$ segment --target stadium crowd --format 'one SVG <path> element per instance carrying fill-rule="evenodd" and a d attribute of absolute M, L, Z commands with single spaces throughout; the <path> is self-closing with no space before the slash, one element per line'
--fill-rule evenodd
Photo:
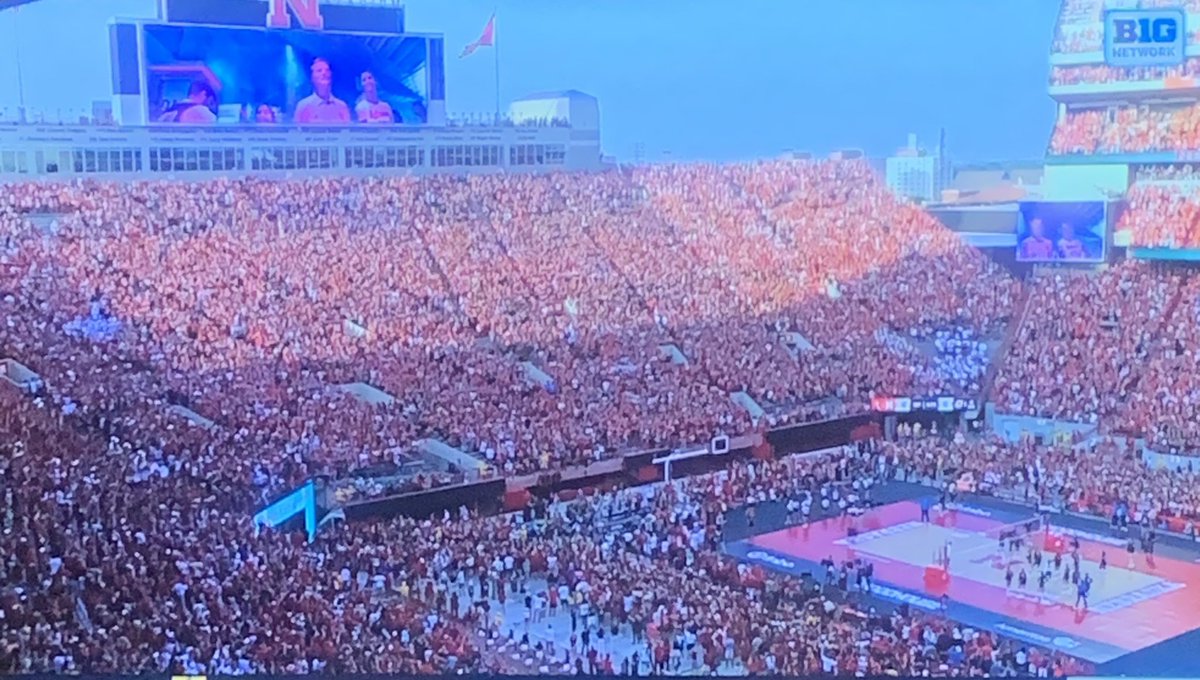
<path fill-rule="evenodd" d="M 1137 261 L 1125 261 L 1099 273 L 1059 271 L 1045 273 L 1032 280 L 1028 311 L 1008 355 L 1000 365 L 993 396 L 999 408 L 1008 412 L 1087 423 L 1102 423 L 1109 432 L 1145 437 L 1154 448 L 1193 451 L 1200 442 L 1200 425 L 1193 416 L 1200 394 L 1193 378 L 1198 342 L 1197 286 L 1200 279 L 1189 269 Z"/>
<path fill-rule="evenodd" d="M 996 403 L 1017 412 L 1072 421 L 1091 422 L 1118 411 L 1133 392 L 1134 369 L 1147 358 L 1152 340 L 1168 310 L 1177 280 L 1144 263 L 1127 262 L 1095 275 L 1058 271 L 1044 274 L 1031 283 L 1030 309 L 996 381 Z"/>
<path fill-rule="evenodd" d="M 1054 54 L 1072 54 L 1092 52 L 1097 52 L 1103 49 L 1103 39 L 1101 27 L 1098 23 L 1074 24 L 1063 24 L 1059 26 L 1052 48 Z"/>
<path fill-rule="evenodd" d="M 6 324 L 0 348 L 42 376 L 52 399 L 109 429 L 126 432 L 147 451 L 225 452 L 219 473 L 233 480 L 257 479 L 263 494 L 317 473 L 332 474 L 403 459 L 420 437 L 435 437 L 476 455 L 497 472 L 516 473 L 590 463 L 630 447 L 683 445 L 756 427 L 728 394 L 745 390 L 768 411 L 762 426 L 864 409 L 873 394 L 919 391 L 962 393 L 962 381 L 941 376 L 921 352 L 889 349 L 875 340 L 881 327 L 915 338 L 954 328 L 985 336 L 1002 327 L 1017 283 L 915 207 L 894 200 L 860 163 L 767 163 L 744 166 L 682 166 L 582 175 L 271 182 L 248 179 L 195 183 L 17 185 L 4 195 Z M 364 383 L 382 390 L 395 401 L 365 404 L 342 386 Z M 116 328 L 111 338 L 66 331 L 90 324 Z M 811 350 L 783 342 L 793 332 L 810 341 Z M 53 215 L 35 225 L 26 215 Z"/>
<path fill-rule="evenodd" d="M 1099 20 L 1103 11 L 1107 4 L 1104 0 L 1065 0 L 1060 10 L 1058 20 L 1060 26 L 1064 26 L 1087 23 Z"/>
<path fill-rule="evenodd" d="M 1160 531 L 1172 531 L 1195 539 L 1200 522 L 1200 470 L 1155 467 L 1133 454 L 1122 437 L 1105 437 L 1087 445 L 1065 442 L 1054 445 L 1039 445 L 1030 438 L 1014 443 L 992 437 L 959 438 L 949 447 L 942 438 L 927 436 L 882 444 L 882 452 L 900 461 L 908 461 L 909 471 L 923 478 L 933 478 L 946 471 L 953 471 L 963 488 L 1083 514 L 1111 519 L 1116 505 L 1123 504 L 1129 508 L 1129 520 Z"/>
<path fill-rule="evenodd" d="M 1124 106 L 1111 111 L 1094 109 L 1068 112 L 1057 120 L 1049 151 L 1054 154 L 1102 154 L 1164 152 L 1185 152 L 1200 149 L 1200 107 L 1189 105 L 1180 107 L 1164 107 L 1160 108 Z"/>
<path fill-rule="evenodd" d="M 1094 20 L 1081 23 L 1063 23 L 1059 25 L 1051 52 L 1059 54 L 1103 53 L 1103 31 L 1101 19 L 1098 14 Z M 1200 37 L 1200 30 L 1193 30 L 1189 32 L 1187 41 L 1190 45 Z M 1171 0 L 1153 0 L 1160 3 L 1166 2 L 1166 8 L 1176 8 L 1181 5 Z M 1193 13 L 1200 12 L 1196 7 L 1188 7 Z M 1118 77 L 1117 80 L 1127 80 L 1135 78 Z M 1141 6 L 1146 7 L 1152 3 L 1142 2 Z M 1193 0 L 1190 5 L 1196 4 Z"/>
<path fill-rule="evenodd" d="M 976 473 L 991 488 L 1028 486 L 1016 461 L 1035 449 L 961 440 L 948 449 L 918 440 L 816 460 L 761 463 L 657 491 L 604 494 L 551 507 L 547 520 L 472 515 L 335 526 L 308 546 L 299 534 L 254 531 L 249 518 L 263 500 L 307 477 L 404 463 L 421 437 L 440 438 L 509 475 L 591 462 L 633 446 L 674 446 L 820 415 L 863 409 L 875 393 L 972 393 L 980 387 L 979 345 L 1008 321 L 1019 292 L 1016 281 L 918 208 L 893 198 L 860 162 L 666 166 L 580 175 L 179 183 L 13 185 L 1 194 L 0 358 L 15 359 L 41 376 L 30 396 L 0 383 L 4 531 L 0 535 L 0 671 L 221 672 L 456 672 L 502 667 L 497 640 L 529 634 L 491 610 L 542 585 L 585 622 L 586 635 L 565 650 L 531 641 L 545 657 L 588 671 L 642 667 L 585 640 L 608 629 L 646 644 L 645 671 L 689 663 L 764 671 L 951 675 L 1074 669 L 1065 657 L 906 610 L 881 615 L 835 593 L 736 565 L 718 551 L 724 515 L 748 501 L 825 498 L 835 481 L 878 481 L 902 469 L 935 481 L 952 468 Z M 1194 280 L 1143 265 L 1123 264 L 1095 277 L 1062 275 L 1035 282 L 1031 315 L 996 386 L 1012 409 L 1062 417 L 1112 413 L 1158 437 L 1190 436 L 1191 377 L 1179 375 L 1199 339 L 1180 314 L 1200 305 Z M 1082 509 L 1122 499 L 1160 514 L 1196 517 L 1195 484 L 1135 465 L 1088 467 L 1062 452 L 1047 455 L 1058 489 Z M 605 532 L 592 514 L 613 502 L 643 510 L 636 526 Z M 768 410 L 757 425 L 728 398 L 743 390 Z M 392 397 L 375 405 L 344 385 L 372 385 Z M 421 478 L 416 487 L 459 481 L 462 470 Z M 1159 410 L 1152 403 L 1163 393 L 1182 398 Z"/>
<path fill-rule="evenodd" d="M 1181 2 L 1174 0 L 1066 0 L 1060 11 L 1052 51 L 1056 54 L 1098 53 L 1103 51 L 1103 16 L 1106 9 L 1182 9 L 1189 14 L 1200 13 L 1200 3 L 1195 0 L 1185 0 Z M 1060 79 L 1057 75 L 1052 84 L 1069 84 L 1075 82 L 1109 82 L 1117 80 L 1142 80 L 1160 76 L 1155 72 L 1132 69 L 1098 67 L 1103 70 L 1094 70 L 1090 67 L 1065 67 Z M 1188 42 L 1195 40 L 1200 31 L 1192 30 L 1188 37 Z"/>
<path fill-rule="evenodd" d="M 1144 165 L 1135 167 L 1133 177 L 1135 182 L 1153 181 L 1162 180 L 1193 181 L 1200 178 L 1200 167 L 1193 163 L 1172 163 L 1159 165 Z"/>
<path fill-rule="evenodd" d="M 1113 66 L 1105 64 L 1095 64 L 1060 66 L 1051 66 L 1050 85 L 1055 86 L 1125 82 L 1156 81 L 1179 79 L 1191 80 L 1200 74 L 1200 58 L 1186 58 L 1182 64 L 1174 66 L 1143 66 L 1133 67 Z"/>
<path fill-rule="evenodd" d="M 1200 248 L 1200 185 L 1193 180 L 1177 179 L 1173 181 L 1160 181 L 1140 182 L 1133 185 L 1128 194 L 1128 205 L 1117 225 L 1117 230 L 1127 230 L 1131 232 L 1131 242 L 1133 246 L 1172 248 Z"/>
<path fill-rule="evenodd" d="M 724 473 L 690 479 L 677 487 L 604 493 L 549 507 L 547 521 L 529 521 L 522 515 L 475 517 L 468 510 L 424 522 L 406 519 L 336 526 L 307 546 L 300 535 L 251 530 L 247 515 L 226 502 L 236 490 L 219 487 L 195 465 L 166 462 L 162 472 L 137 483 L 126 479 L 135 470 L 120 450 L 45 407 L 7 391 L 3 421 L 4 532 L 0 539 L 6 588 L 0 604 L 6 627 L 0 642 L 0 667 L 7 671 L 167 671 L 191 673 L 312 672 L 446 672 L 500 668 L 506 657 L 494 652 L 496 639 L 519 638 L 556 662 L 592 672 L 641 664 L 663 672 L 686 663 L 714 668 L 728 663 L 751 671 L 930 674 L 1063 672 L 1080 667 L 1076 661 L 903 608 L 891 614 L 877 612 L 835 590 L 815 591 L 801 581 L 739 566 L 718 551 L 725 514 L 746 503 L 801 498 L 803 507 L 835 507 L 869 496 L 872 483 L 897 474 L 912 479 L 948 470 L 975 471 L 993 487 L 1019 479 L 1026 457 L 963 441 L 949 450 L 918 441 L 843 451 L 827 459 L 738 464 Z M 542 619 L 529 613 L 524 623 L 499 615 L 507 598 L 526 598 L 526 608 L 564 606 L 582 623 L 565 650 L 530 633 Z M 1129 485 L 1141 473 L 1097 481 L 1103 494 L 1135 489 L 1152 495 L 1162 488 L 1149 479 Z M 604 635 L 632 637 L 635 657 L 613 659 Z M 606 524 L 614 506 L 624 507 L 633 524 Z M 1086 474 L 1088 466 L 1064 465 L 1057 477 Z"/>
<path fill-rule="evenodd" d="M 758 672 L 927 675 L 1058 675 L 1089 670 L 1077 660 L 904 608 L 879 612 L 861 600 L 863 587 L 814 584 L 735 563 L 719 550 L 726 515 L 740 506 L 794 500 L 803 521 L 865 501 L 874 485 L 893 477 L 936 484 L 971 478 L 972 488 L 1104 514 L 1117 502 L 1128 502 L 1139 522 L 1200 517 L 1195 474 L 1150 469 L 1102 444 L 1095 452 L 984 440 L 909 438 L 893 443 L 852 446 L 820 459 L 757 461 L 663 487 L 587 494 L 526 515 L 478 516 L 465 509 L 428 520 L 401 519 L 333 526 L 307 546 L 299 534 L 252 531 L 247 514 L 228 502 L 235 489 L 221 487 L 196 464 L 166 461 L 157 475 L 130 482 L 135 469 L 120 447 L 55 411 L 12 392 L 4 392 L 0 471 L 5 482 L 1 569 L 7 586 L 0 601 L 6 631 L 0 638 L 0 669 L 14 671 L 166 671 L 190 673 L 313 672 L 444 672 L 503 669 L 513 645 L 535 649 L 547 669 L 588 672 L 734 668 Z M 556 646 L 544 615 L 561 607 L 573 620 L 570 643 Z M 525 600 L 525 620 L 503 614 L 508 599 Z M 604 643 L 605 636 L 631 641 L 628 647 Z"/>
<path fill-rule="evenodd" d="M 1195 415 L 1200 411 L 1200 378 L 1197 374 L 1197 350 L 1200 346 L 1200 277 L 1192 276 L 1183 282 L 1177 294 L 1174 313 L 1165 320 L 1160 335 L 1152 344 L 1136 395 L 1126 406 L 1128 430 L 1144 433 L 1150 442 L 1161 449 L 1173 447 L 1190 452 L 1200 450 L 1200 428 Z"/>

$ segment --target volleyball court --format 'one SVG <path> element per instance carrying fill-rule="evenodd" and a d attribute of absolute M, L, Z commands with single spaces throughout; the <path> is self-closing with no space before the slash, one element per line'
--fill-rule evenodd
<path fill-rule="evenodd" d="M 1045 605 L 1074 607 L 1078 604 L 1107 612 L 1121 605 L 1122 597 L 1162 583 L 1162 579 L 1128 557 L 1126 552 L 1113 545 L 1112 551 L 1080 550 L 1078 542 L 1043 516 L 1032 516 L 1015 522 L 965 527 L 954 509 L 934 514 L 930 521 L 912 521 L 855 534 L 835 542 L 847 546 L 860 554 L 924 567 L 924 588 L 932 594 L 945 594 L 953 583 L 971 582 L 1004 589 L 1006 596 L 1036 601 Z M 1086 599 L 1080 599 L 1080 585 L 1085 582 Z"/>
<path fill-rule="evenodd" d="M 962 578 L 990 585 L 1003 585 L 1010 594 L 1033 597 L 1046 604 L 1077 604 L 1080 583 L 1090 579 L 1094 585 L 1095 571 L 1100 571 L 1098 563 L 1093 564 L 1075 549 L 1068 538 L 1054 529 L 1046 517 L 1039 515 L 1022 520 L 974 531 L 964 530 L 931 523 L 927 531 L 935 542 L 935 547 L 925 571 L 926 586 L 932 590 L 947 587 L 953 578 Z"/>
<path fill-rule="evenodd" d="M 890 587 L 892 596 L 943 598 L 959 606 L 959 616 L 971 616 L 975 624 L 990 627 L 1018 625 L 1022 630 L 1061 631 L 1069 634 L 1075 655 L 1101 662 L 1200 627 L 1200 564 L 1188 560 L 1127 553 L 1123 539 L 1076 531 L 1029 511 L 994 511 L 965 507 L 939 510 L 915 501 L 902 501 L 869 510 L 861 516 L 832 518 L 764 534 L 730 545 L 734 553 L 776 569 L 802 571 L 829 559 L 837 564 L 862 559 L 875 566 L 875 581 Z M 1077 603 L 1081 581 L 1089 580 L 1087 603 Z"/>

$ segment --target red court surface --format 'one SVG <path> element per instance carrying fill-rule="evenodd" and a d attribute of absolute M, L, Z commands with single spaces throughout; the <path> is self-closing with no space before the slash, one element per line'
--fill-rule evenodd
<path fill-rule="evenodd" d="M 1083 574 L 1091 574 L 1094 582 L 1087 613 L 1075 611 L 1075 588 L 1055 577 L 1040 597 L 1035 575 L 1030 567 L 1030 584 L 1023 590 L 1006 591 L 1003 568 L 997 567 L 995 557 L 1001 554 L 995 532 L 1017 516 L 1004 521 L 962 511 L 934 512 L 933 522 L 921 523 L 919 504 L 908 501 L 877 508 L 857 518 L 832 519 L 753 537 L 751 545 L 814 563 L 831 556 L 837 562 L 863 557 L 875 564 L 875 581 L 917 592 L 926 592 L 925 570 L 941 547 L 950 540 L 950 584 L 943 590 L 954 602 L 1131 651 L 1138 650 L 1200 627 L 1200 564 L 1163 557 L 1150 558 L 1138 552 L 1133 569 L 1129 569 L 1129 556 L 1121 546 L 1105 542 L 1105 536 L 1082 536 L 1067 529 L 1065 533 L 1080 537 Z M 1098 567 L 1102 552 L 1107 554 L 1108 568 L 1102 571 Z M 856 527 L 860 535 L 847 539 L 848 528 Z M 1025 562 L 1023 553 L 1013 559 Z"/>

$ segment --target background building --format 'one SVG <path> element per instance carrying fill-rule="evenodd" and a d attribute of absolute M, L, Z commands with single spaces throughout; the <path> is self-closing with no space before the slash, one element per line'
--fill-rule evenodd
<path fill-rule="evenodd" d="M 937 200 L 947 183 L 947 167 L 944 154 L 944 143 L 939 145 L 939 149 L 932 154 L 918 147 L 916 133 L 909 133 L 908 144 L 885 161 L 885 176 L 888 187 L 897 194 L 916 201 L 925 202 Z"/>

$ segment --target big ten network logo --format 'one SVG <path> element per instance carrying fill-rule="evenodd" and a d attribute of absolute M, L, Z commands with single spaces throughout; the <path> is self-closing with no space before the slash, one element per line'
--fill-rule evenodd
<path fill-rule="evenodd" d="M 1105 59 L 1108 65 L 1121 67 L 1178 65 L 1184 62 L 1186 45 L 1186 14 L 1180 9 L 1155 9 L 1151 10 L 1110 10 L 1105 13 L 1104 24 L 1104 37 Z"/>
<path fill-rule="evenodd" d="M 313 30 L 323 30 L 324 22 L 320 9 L 319 0 L 269 0 L 269 9 L 267 17 L 267 26 L 271 28 L 292 28 L 292 16 L 294 15 L 301 28 Z"/>

